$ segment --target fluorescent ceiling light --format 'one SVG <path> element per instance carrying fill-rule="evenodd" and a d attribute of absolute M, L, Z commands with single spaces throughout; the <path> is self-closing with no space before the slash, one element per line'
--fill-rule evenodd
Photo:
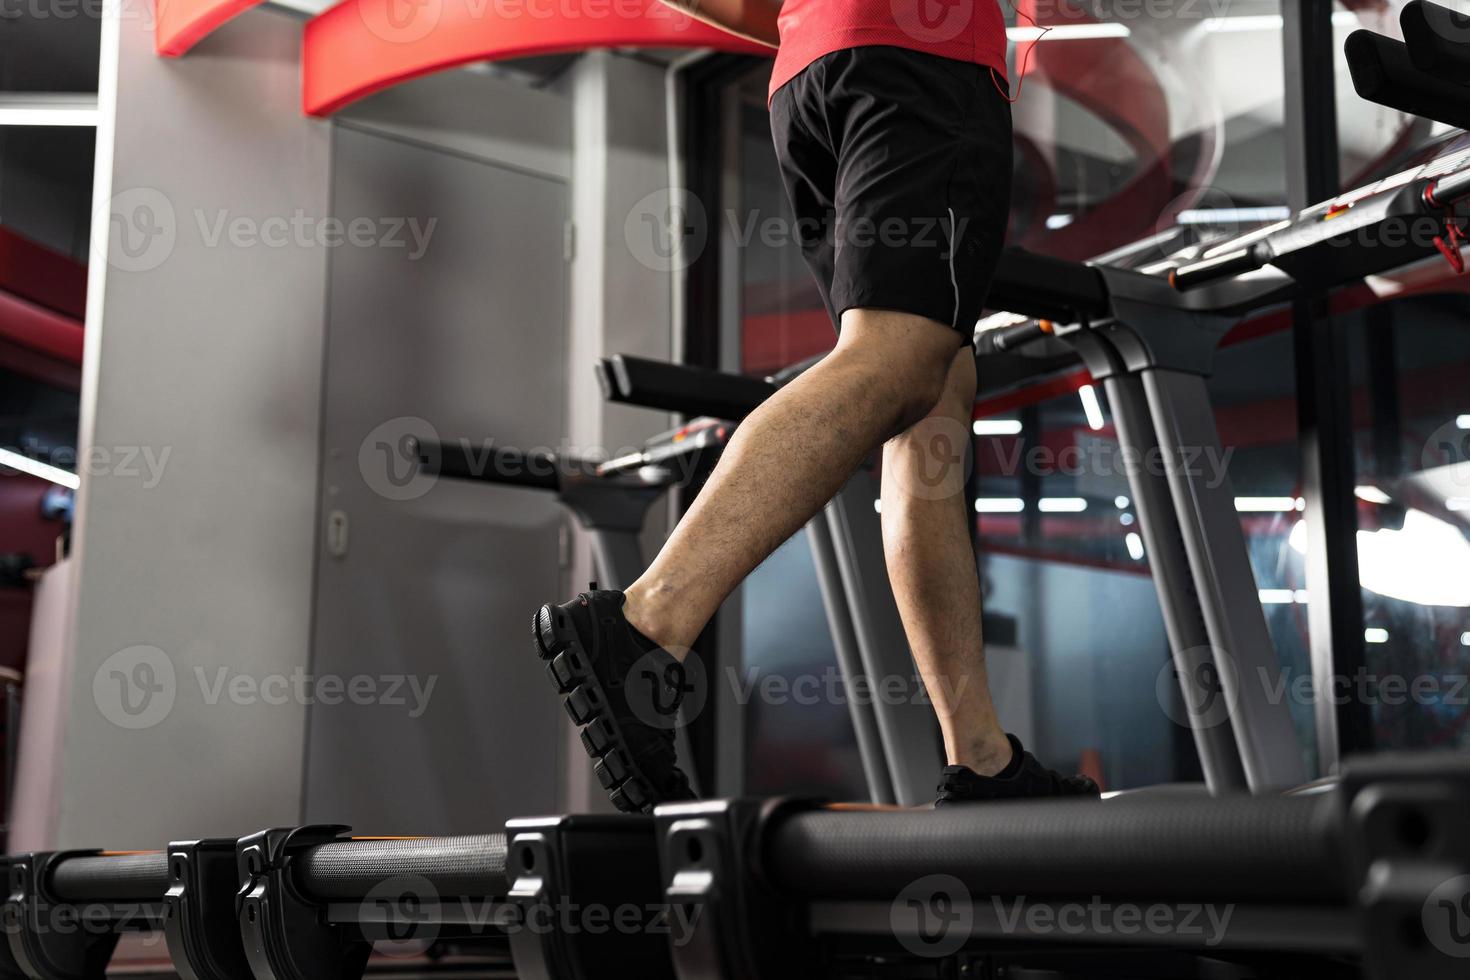
<path fill-rule="evenodd" d="M 1209 18 L 1202 22 L 1206 31 L 1212 33 L 1226 33 L 1280 31 L 1284 29 L 1284 18 L 1280 15 L 1249 15 L 1243 16 Z M 1350 11 L 1336 11 L 1332 17 L 1333 26 L 1346 27 L 1357 27 L 1361 25 L 1358 15 Z"/>
<path fill-rule="evenodd" d="M 1236 497 L 1234 501 L 1236 510 L 1240 512 L 1290 512 L 1298 510 L 1298 498 L 1290 497 Z"/>
<path fill-rule="evenodd" d="M 1018 513 L 1024 509 L 1024 501 L 1019 498 L 977 498 L 975 502 L 975 509 L 977 513 Z"/>
<path fill-rule="evenodd" d="M 1182 225 L 1190 225 L 1236 223 L 1277 222 L 1292 215 L 1291 208 L 1284 206 L 1267 206 L 1263 207 L 1207 209 L 1187 209 L 1179 213 L 1176 222 Z"/>
<path fill-rule="evenodd" d="M 1364 631 L 1364 638 L 1366 642 L 1376 644 L 1386 643 L 1389 638 L 1389 634 L 1388 630 L 1381 628 L 1366 628 Z"/>
<path fill-rule="evenodd" d="M 98 114 L 96 95 L 60 95 L 47 93 L 11 94 L 0 95 L 0 126 L 65 127 L 96 127 Z"/>
<path fill-rule="evenodd" d="M 6 449 L 0 449 L 0 465 L 34 476 L 73 490 L 79 487 L 81 478 L 76 474 Z"/>
<path fill-rule="evenodd" d="M 1295 591 L 1288 589 L 1258 589 L 1259 601 L 1263 604 L 1291 604 L 1295 602 Z"/>
<path fill-rule="evenodd" d="M 1022 424 L 1019 420 L 997 419 L 976 420 L 972 427 L 975 435 L 1015 435 L 1020 433 L 1022 429 Z"/>
<path fill-rule="evenodd" d="M 1007 28 L 1007 35 L 1010 42 L 1023 43 L 1043 40 L 1048 41 L 1081 40 L 1111 38 L 1125 38 L 1131 36 L 1131 29 L 1120 23 L 1096 23 L 1094 24 L 1072 24 L 1050 27 L 1020 26 Z"/>
<path fill-rule="evenodd" d="M 1377 504 L 1392 504 L 1392 498 L 1377 486 L 1369 485 L 1355 487 L 1355 495 L 1364 501 Z"/>
<path fill-rule="evenodd" d="M 1134 560 L 1141 560 L 1144 556 L 1144 547 L 1140 535 L 1136 532 L 1130 532 L 1126 535 L 1125 540 L 1129 555 Z"/>
<path fill-rule="evenodd" d="M 1094 387 L 1089 384 L 1081 387 L 1078 391 L 1089 427 L 1095 431 L 1104 428 L 1104 420 L 1102 410 Z"/>
<path fill-rule="evenodd" d="M 1470 415 L 1461 415 L 1457 417 L 1456 423 L 1458 428 L 1463 429 L 1470 429 Z"/>
<path fill-rule="evenodd" d="M 1038 507 L 1041 512 L 1050 513 L 1077 513 L 1087 510 L 1087 501 L 1082 497 L 1056 497 L 1054 498 L 1043 498 L 1039 500 Z"/>
<path fill-rule="evenodd" d="M 1072 224 L 1075 220 L 1075 216 L 1071 214 L 1054 214 L 1047 217 L 1045 223 L 1046 228 L 1050 230 L 1058 230 L 1066 227 Z"/>

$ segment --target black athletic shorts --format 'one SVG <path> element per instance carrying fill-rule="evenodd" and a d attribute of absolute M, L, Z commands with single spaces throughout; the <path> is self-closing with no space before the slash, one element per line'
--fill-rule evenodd
<path fill-rule="evenodd" d="M 774 143 L 787 193 L 797 220 L 796 234 L 835 327 L 848 308 L 880 308 L 917 314 L 954 327 L 969 338 L 984 303 L 1004 239 L 1010 200 L 1012 149 L 1010 108 L 987 67 L 888 45 L 845 49 L 823 56 L 775 92 L 770 107 Z"/>

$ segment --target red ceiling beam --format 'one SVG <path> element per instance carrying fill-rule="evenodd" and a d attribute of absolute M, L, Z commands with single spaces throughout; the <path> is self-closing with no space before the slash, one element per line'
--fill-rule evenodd
<path fill-rule="evenodd" d="M 473 62 L 576 52 L 596 48 L 710 48 L 735 53 L 770 54 L 771 49 L 698 22 L 654 0 L 345 0 L 306 23 L 303 50 L 303 106 L 308 115 L 327 116 L 355 100 L 410 79 Z"/>
<path fill-rule="evenodd" d="M 261 0 L 156 0 L 155 49 L 159 55 L 170 57 L 182 56 L 199 41 L 224 23 L 246 10 L 258 4 Z"/>

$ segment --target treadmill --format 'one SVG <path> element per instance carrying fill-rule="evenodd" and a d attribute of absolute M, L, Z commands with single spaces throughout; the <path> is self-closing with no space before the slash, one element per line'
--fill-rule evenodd
<path fill-rule="evenodd" d="M 680 979 L 793 976 L 1157 976 L 1443 978 L 1464 976 L 1470 957 L 1470 846 L 1459 829 L 1470 810 L 1470 757 L 1454 753 L 1404 753 L 1349 760 L 1336 779 L 1304 787 L 1302 756 L 1284 707 L 1251 680 L 1274 658 L 1228 485 L 1210 485 L 1190 464 L 1191 454 L 1220 449 L 1205 385 L 1215 347 L 1232 325 L 1254 310 L 1423 260 L 1445 261 L 1459 273 L 1470 184 L 1470 138 L 1461 137 L 1428 162 L 1319 204 L 1283 221 L 1145 269 L 1067 262 L 1010 250 L 999 265 L 990 305 L 1020 315 L 986 320 L 975 340 L 979 357 L 1052 338 L 1070 346 L 1107 391 L 1123 449 L 1166 464 L 1128 474 L 1209 794 L 1169 786 L 1096 800 L 1018 801 L 928 812 L 783 800 L 676 803 L 657 809 L 667 899 L 694 909 L 695 937 L 674 952 Z M 1438 82 L 1418 72 L 1401 43 L 1362 37 L 1348 45 L 1356 81 L 1387 105 L 1424 107 Z M 1217 687 L 1231 709 L 1224 724 L 1201 710 Z"/>
<path fill-rule="evenodd" d="M 681 980 L 798 976 L 1157 976 L 1443 978 L 1464 976 L 1470 953 L 1470 843 L 1460 831 L 1470 807 L 1470 755 L 1452 753 L 1391 754 L 1349 761 L 1338 778 L 1301 788 L 1302 756 L 1283 706 L 1250 680 L 1274 657 L 1228 485 L 1210 485 L 1190 466 L 1188 449 L 1220 448 L 1204 382 L 1217 341 L 1244 315 L 1308 289 L 1323 289 L 1440 254 L 1470 195 L 1470 138 L 1461 138 L 1434 160 L 1163 268 L 1144 271 L 1068 262 L 1012 251 L 1002 259 L 991 304 L 1030 315 L 986 322 L 976 341 L 980 356 L 1051 338 L 1072 346 L 1107 392 L 1123 449 L 1166 463 L 1128 474 L 1210 794 L 1169 786 L 1093 800 L 1007 802 L 926 812 L 879 806 L 824 806 L 796 800 L 698 802 L 657 808 L 666 898 L 693 909 L 694 937 L 673 952 Z M 1231 711 L 1224 722 L 1200 712 L 1205 678 L 1217 678 Z"/>

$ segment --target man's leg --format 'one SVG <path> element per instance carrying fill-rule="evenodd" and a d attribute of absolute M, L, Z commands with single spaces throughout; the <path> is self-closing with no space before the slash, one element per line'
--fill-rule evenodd
<path fill-rule="evenodd" d="M 967 522 L 971 518 L 965 497 L 966 457 L 976 386 L 975 361 L 968 347 L 953 359 L 942 395 L 926 418 L 885 444 L 883 456 L 881 516 L 887 569 L 910 646 L 938 715 L 949 764 L 967 766 L 980 775 L 993 775 L 1006 767 L 1014 755 L 990 699 L 981 632 L 981 593 Z"/>
<path fill-rule="evenodd" d="M 882 310 L 848 310 L 843 316 L 839 343 L 831 354 L 774 395 L 740 425 L 710 479 L 647 571 L 626 590 L 625 617 L 641 633 L 681 658 L 725 598 L 759 564 L 824 506 L 872 450 L 926 416 L 944 389 L 945 377 L 963 338 L 951 328 L 920 316 Z"/>

